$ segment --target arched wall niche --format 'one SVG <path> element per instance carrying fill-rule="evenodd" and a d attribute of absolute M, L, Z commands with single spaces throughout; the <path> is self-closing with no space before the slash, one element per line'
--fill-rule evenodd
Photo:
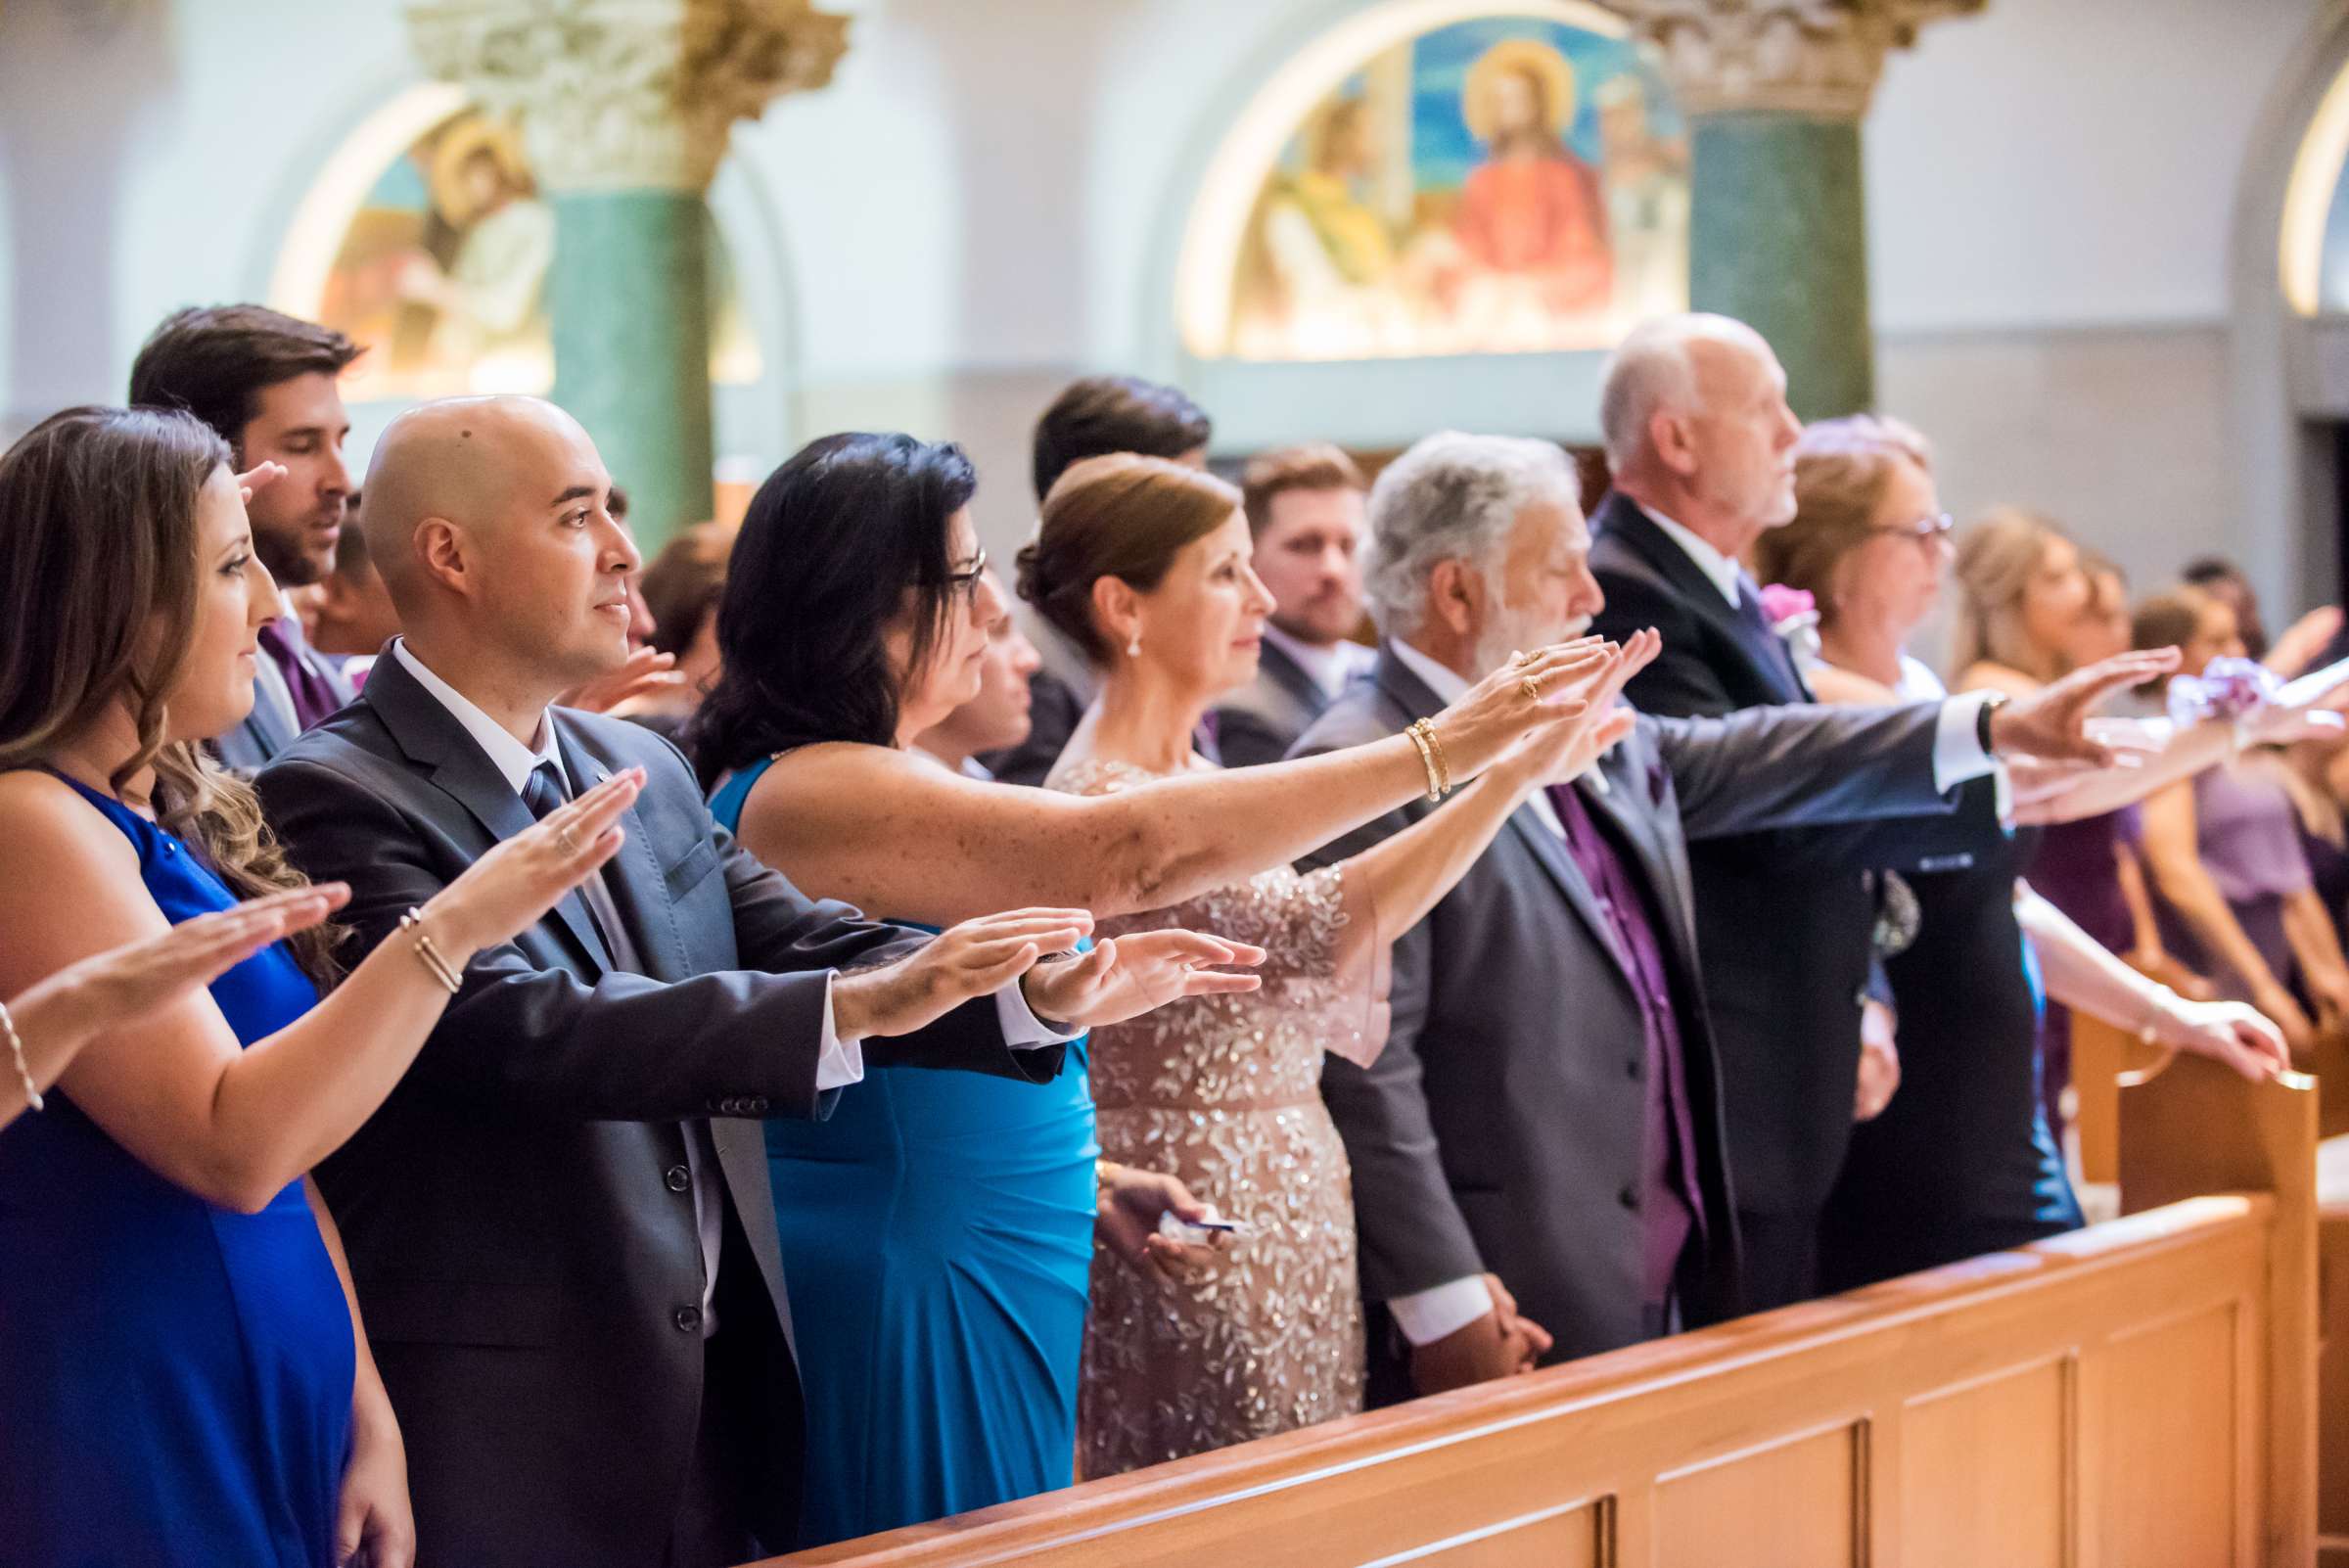
<path fill-rule="evenodd" d="M 1381 447 L 1450 425 L 1588 440 L 1595 436 L 1596 380 L 1606 352 L 1632 320 L 1686 305 L 1685 127 L 1650 53 L 1633 43 L 1624 19 L 1589 0 L 1388 0 L 1383 5 L 1313 5 L 1270 40 L 1200 115 L 1134 301 L 1150 363 L 1216 411 L 1219 445 L 1240 450 L 1312 438 Z M 1539 112 L 1549 148 L 1498 177 L 1496 129 Z M 1264 300 L 1293 297 L 1301 277 L 1320 308 L 1287 320 Z M 1588 211 L 1602 240 L 1595 276 L 1577 238 L 1577 208 Z M 1530 92 L 1495 87 L 1503 74 L 1530 84 Z"/>

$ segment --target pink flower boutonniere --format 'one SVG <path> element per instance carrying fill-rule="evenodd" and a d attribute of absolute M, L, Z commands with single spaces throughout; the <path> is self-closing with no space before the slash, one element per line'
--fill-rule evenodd
<path fill-rule="evenodd" d="M 1759 598 L 1760 608 L 1775 633 L 1787 644 L 1797 669 L 1807 671 L 1820 659 L 1819 616 L 1814 595 L 1808 591 L 1773 582 L 1761 587 Z"/>

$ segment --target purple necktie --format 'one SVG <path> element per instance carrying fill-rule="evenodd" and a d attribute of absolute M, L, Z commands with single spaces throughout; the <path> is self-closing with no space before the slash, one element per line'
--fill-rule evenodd
<path fill-rule="evenodd" d="M 343 704 L 333 687 L 301 659 L 281 623 L 271 622 L 258 628 L 257 640 L 284 675 L 299 726 L 305 731 L 336 712 Z"/>

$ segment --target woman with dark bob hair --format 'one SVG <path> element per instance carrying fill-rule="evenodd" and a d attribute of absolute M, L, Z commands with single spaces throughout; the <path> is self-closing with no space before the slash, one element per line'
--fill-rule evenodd
<path fill-rule="evenodd" d="M 330 1566 L 363 1550 L 376 1568 L 407 1568 L 415 1545 L 400 1435 L 361 1326 L 336 1226 L 305 1174 L 379 1108 L 438 1020 L 469 956 L 525 929 L 615 851 L 637 774 L 615 779 L 484 856 L 321 999 L 316 983 L 333 975 L 329 935 L 314 922 L 347 895 L 340 885 L 311 890 L 304 930 L 227 968 L 213 982 L 84 1043 L 40 1106 L 0 1130 L 0 1561 Z M 257 631 L 284 608 L 257 557 L 226 444 L 185 413 L 85 407 L 50 417 L 0 457 L 0 994 L 16 995 L 58 972 L 256 897 L 303 888 L 263 825 L 254 793 L 202 751 L 251 711 Z M 263 484 L 284 471 L 267 464 L 242 483 Z"/>
<path fill-rule="evenodd" d="M 1014 897 L 1128 915 L 1226 887 L 1288 861 L 1429 789 L 1430 766 L 1410 738 L 1303 761 L 1173 780 L 1089 800 L 957 776 L 910 742 L 975 694 L 990 630 L 1005 614 L 967 513 L 977 477 L 961 450 L 901 436 L 842 435 L 812 442 L 764 482 L 745 517 L 717 617 L 722 671 L 692 737 L 717 813 L 748 849 L 809 892 L 900 919 L 944 926 Z M 767 1129 L 812 1431 L 803 1544 L 842 1539 L 1055 1488 L 1071 1482 L 1078 1368 L 1095 1234 L 1131 1265 L 1172 1272 L 1198 1266 L 1197 1254 L 1153 1233 L 1163 1213 L 1206 1217 L 1177 1182 L 1096 1162 L 1093 1105 L 1080 1050 L 1056 1084 L 1002 1092 L 966 1076 L 872 1071 L 827 1123 Z M 1558 646 L 1479 686 L 1434 721 L 1427 747 L 1463 783 L 1531 742 L 1548 755 L 1585 728 L 1583 692 L 1615 663 L 1589 643 Z M 1449 847 L 1402 846 L 1377 891 L 1379 921 L 1406 918 L 1457 856 Z"/>

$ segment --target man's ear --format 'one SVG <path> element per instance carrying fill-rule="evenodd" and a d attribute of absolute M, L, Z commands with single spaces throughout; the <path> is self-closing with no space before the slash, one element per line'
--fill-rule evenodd
<path fill-rule="evenodd" d="M 444 518 L 429 517 L 418 526 L 411 541 L 419 564 L 427 578 L 459 595 L 470 595 L 478 585 L 478 564 L 474 559 L 474 544 L 461 528 Z"/>
<path fill-rule="evenodd" d="M 1694 474 L 1699 464 L 1689 420 L 1682 415 L 1659 408 L 1651 415 L 1648 426 L 1649 444 L 1662 462 L 1675 473 L 1686 477 Z"/>
<path fill-rule="evenodd" d="M 1439 562 L 1429 576 L 1429 603 L 1431 612 L 1458 638 L 1470 638 L 1481 627 L 1485 609 L 1485 586 L 1482 575 L 1464 560 L 1454 558 Z"/>

